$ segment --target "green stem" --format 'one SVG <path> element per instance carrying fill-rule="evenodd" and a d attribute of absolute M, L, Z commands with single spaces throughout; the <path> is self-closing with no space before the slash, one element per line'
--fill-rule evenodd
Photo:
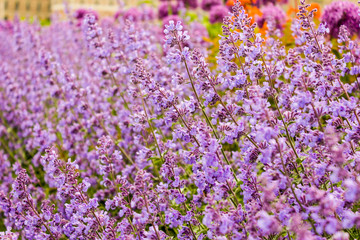
<path fill-rule="evenodd" d="M 150 120 L 146 110 L 146 104 L 144 98 L 141 96 L 142 103 L 143 109 L 145 113 L 146 118 L 152 134 L 157 148 L 159 152 L 159 155 L 163 163 L 165 162 L 163 158 L 161 150 L 159 145 L 153 128 Z M 154 167 L 155 169 L 155 166 Z"/>
<path fill-rule="evenodd" d="M 185 67 L 194 93 L 196 97 L 198 103 L 202 112 L 206 119 L 207 124 L 210 126 L 217 140 L 219 140 L 219 138 L 216 132 L 214 127 L 211 122 L 204 109 L 205 108 L 202 104 L 195 88 L 192 77 L 189 70 L 186 59 L 184 61 Z M 221 148 L 222 155 L 223 155 L 225 160 L 227 163 L 227 164 L 231 166 L 229 161 L 223 149 Z M 238 180 L 235 173 L 233 169 L 232 168 L 234 177 L 238 183 Z M 181 52 L 182 50 L 182 48 L 179 42 L 178 45 Z"/>
<path fill-rule="evenodd" d="M 116 79 L 113 73 L 110 68 L 110 59 L 109 61 L 108 57 L 105 58 L 110 72 L 110 76 L 112 80 L 112 81 L 115 86 L 120 88 L 116 81 Z M 132 114 L 132 110 L 129 107 L 129 105 L 125 98 L 124 99 L 123 93 L 120 93 L 120 97 L 121 97 L 124 103 L 124 105 Z"/>
<path fill-rule="evenodd" d="M 158 239 L 159 240 L 161 240 L 160 236 L 154 224 L 154 221 L 152 221 L 152 225 L 156 234 L 156 235 Z M 143 195 L 145 201 L 145 205 L 148 212 L 150 214 L 149 208 L 148 206 L 148 202 L 146 196 L 147 195 Z"/>

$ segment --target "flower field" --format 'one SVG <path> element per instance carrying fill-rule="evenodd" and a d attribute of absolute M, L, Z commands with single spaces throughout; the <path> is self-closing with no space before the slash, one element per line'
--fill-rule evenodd
<path fill-rule="evenodd" d="M 119 11 L 113 18 L 101 18 L 96 12 L 83 9 L 68 14 L 66 21 L 55 18 L 46 26 L 17 19 L 0 23 L 0 239 L 77 239 L 140 240 L 191 239 L 238 240 L 242 239 L 285 240 L 352 240 L 360 239 L 360 16 L 358 5 L 347 1 L 336 1 L 323 8 L 316 4 L 308 4 L 303 0 L 284 12 L 284 1 L 226 1 L 207 0 L 199 1 L 184 0 L 180 1 L 161 2 L 156 10 L 144 5 Z"/>

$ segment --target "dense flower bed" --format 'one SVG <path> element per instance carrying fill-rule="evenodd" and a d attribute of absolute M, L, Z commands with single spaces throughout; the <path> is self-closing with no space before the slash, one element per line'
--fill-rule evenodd
<path fill-rule="evenodd" d="M 343 240 L 360 238 L 360 113 L 359 109 L 360 83 L 360 44 L 345 25 L 340 27 L 337 42 L 331 42 L 325 19 L 318 27 L 312 21 L 315 11 L 307 11 L 308 5 L 302 1 L 296 18 L 292 19 L 291 26 L 293 43 L 285 45 L 280 39 L 285 16 L 274 14 L 280 18 L 267 17 L 281 9 L 268 9 L 261 20 L 267 22 L 266 35 L 258 33 L 257 25 L 246 13 L 243 7 L 237 2 L 223 20 L 216 62 L 208 62 L 208 44 L 202 36 L 208 34 L 201 24 L 173 21 L 177 16 L 164 16 L 165 27 L 159 26 L 146 15 L 118 13 L 115 20 L 100 20 L 90 11 L 67 21 L 54 21 L 47 27 L 16 21 L 0 29 L 0 209 L 0 239 L 224 239 L 326 239 Z M 217 14 L 224 11 L 218 6 Z"/>

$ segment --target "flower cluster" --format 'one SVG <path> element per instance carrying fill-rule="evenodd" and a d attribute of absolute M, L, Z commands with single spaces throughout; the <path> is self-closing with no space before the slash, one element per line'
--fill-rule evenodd
<path fill-rule="evenodd" d="M 322 22 L 325 22 L 330 30 L 330 35 L 334 37 L 338 37 L 340 28 L 343 25 L 347 27 L 352 34 L 356 34 L 360 37 L 360 27 L 359 25 L 360 17 L 358 13 L 360 8 L 354 3 L 349 1 L 342 1 L 338 0 L 333 2 L 325 7 L 323 14 L 321 18 Z"/>
<path fill-rule="evenodd" d="M 172 14 L 164 19 L 164 27 L 151 21 L 150 14 L 134 19 L 134 15 L 120 12 L 115 21 L 101 21 L 91 13 L 84 16 L 80 27 L 71 20 L 55 21 L 48 27 L 16 20 L 9 27 L 0 29 L 0 239 L 59 239 L 159 240 L 172 239 L 189 240 L 291 239 L 360 239 L 360 205 L 360 41 L 351 37 L 352 29 L 345 25 L 339 27 L 338 45 L 334 46 L 327 41 L 328 25 L 322 23 L 317 26 L 312 20 L 315 12 L 302 0 L 296 17 L 291 24 L 293 44 L 284 46 L 271 16 L 265 36 L 258 33 L 257 26 L 238 1 L 224 16 L 216 61 L 208 61 L 209 52 L 201 36 L 207 32 L 200 24 L 183 22 Z M 190 6 L 193 1 L 183 1 Z"/>

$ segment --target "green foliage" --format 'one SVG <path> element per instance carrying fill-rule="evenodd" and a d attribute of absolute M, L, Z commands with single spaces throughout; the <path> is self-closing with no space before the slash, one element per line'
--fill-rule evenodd
<path fill-rule="evenodd" d="M 51 20 L 49 19 L 44 19 L 40 20 L 41 27 L 42 26 L 49 26 L 51 24 Z"/>
<path fill-rule="evenodd" d="M 0 216 L 0 233 L 2 231 L 6 231 L 6 227 L 4 223 L 5 217 L 3 213 L 1 211 Z"/>

